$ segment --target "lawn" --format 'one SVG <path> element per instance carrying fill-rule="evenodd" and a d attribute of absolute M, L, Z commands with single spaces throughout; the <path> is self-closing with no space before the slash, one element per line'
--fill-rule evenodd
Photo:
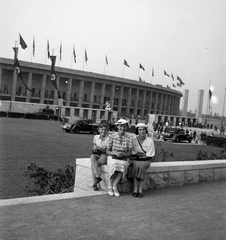
<path fill-rule="evenodd" d="M 90 134 L 77 134 L 67 133 L 62 130 L 60 126 L 60 122 L 55 121 L 39 120 L 4 118 L 0 118 L 0 179 L 1 183 L 0 194 L 0 199 L 20 197 L 25 197 L 26 195 L 24 190 L 26 183 L 24 173 L 27 169 L 28 165 L 32 162 L 39 166 L 53 171 L 58 168 L 62 168 L 68 164 L 74 166 L 75 158 L 78 157 L 87 157 L 91 154 L 92 142 L 94 135 Z M 221 149 L 202 145 L 196 145 L 180 143 L 176 144 L 169 142 L 161 142 L 161 146 L 166 151 L 175 155 L 167 160 L 172 161 L 184 160 L 188 158 L 195 159 L 199 150 L 210 153 L 212 152 L 219 155 Z"/>

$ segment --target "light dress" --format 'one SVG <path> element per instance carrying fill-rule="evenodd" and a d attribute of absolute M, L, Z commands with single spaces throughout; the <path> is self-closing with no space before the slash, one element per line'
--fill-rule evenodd
<path fill-rule="evenodd" d="M 131 137 L 127 134 L 124 135 L 120 137 L 118 134 L 119 133 L 115 133 L 109 136 L 109 140 L 107 145 L 107 149 L 110 151 L 124 152 L 131 151 L 132 149 L 132 141 Z M 121 159 L 114 159 L 113 156 L 108 156 L 107 164 L 109 167 L 109 180 L 115 172 L 116 171 L 123 172 L 127 171 L 128 165 L 127 159 L 119 160 Z"/>
<path fill-rule="evenodd" d="M 132 155 L 134 155 L 138 153 L 143 153 L 148 157 L 154 157 L 155 155 L 155 149 L 154 142 L 150 137 L 146 137 L 146 138 L 140 147 L 140 145 L 138 141 L 137 136 L 134 136 L 132 139 L 132 143 L 133 147 L 132 150 Z M 135 160 L 133 160 L 133 162 L 128 170 L 128 178 L 133 178 L 135 177 L 142 180 L 145 180 L 146 170 L 150 167 L 151 163 L 151 161 L 149 160 L 144 161 L 140 160 L 139 161 Z M 146 153 L 143 152 L 145 151 Z"/>

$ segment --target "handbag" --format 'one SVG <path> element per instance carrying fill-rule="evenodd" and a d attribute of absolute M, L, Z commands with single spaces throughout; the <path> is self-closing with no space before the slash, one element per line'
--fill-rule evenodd
<path fill-rule="evenodd" d="M 123 161 L 127 161 L 127 157 L 117 157 L 115 154 L 114 156 L 113 154 L 112 159 L 122 160 Z"/>

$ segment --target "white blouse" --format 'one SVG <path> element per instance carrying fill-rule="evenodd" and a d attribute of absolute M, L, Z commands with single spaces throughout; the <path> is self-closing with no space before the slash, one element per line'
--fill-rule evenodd
<path fill-rule="evenodd" d="M 146 153 L 146 156 L 149 157 L 153 157 L 155 154 L 155 149 L 154 142 L 150 137 L 146 137 L 146 138 L 142 144 L 141 144 L 143 149 Z M 133 146 L 132 150 L 132 154 L 140 153 L 144 153 L 141 148 L 136 135 L 132 139 L 132 146 Z"/>

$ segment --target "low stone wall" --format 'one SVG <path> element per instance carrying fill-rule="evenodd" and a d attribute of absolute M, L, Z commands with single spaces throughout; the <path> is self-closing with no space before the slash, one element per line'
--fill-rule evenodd
<path fill-rule="evenodd" d="M 192 184 L 202 182 L 224 180 L 226 180 L 226 160 L 209 160 L 205 161 L 195 161 L 161 162 L 151 163 L 151 167 L 147 171 L 144 189 L 161 188 L 173 186 L 182 186 L 186 184 Z M 91 164 L 89 158 L 77 158 L 75 162 L 76 169 L 75 180 L 75 187 L 90 190 L 93 184 L 92 181 Z M 108 171 L 109 167 L 106 165 L 101 166 L 101 167 L 101 176 L 103 180 L 100 184 L 101 189 L 105 190 L 107 189 Z M 131 192 L 132 184 L 130 180 L 126 179 L 122 184 L 119 184 L 118 188 L 120 192 Z"/>

